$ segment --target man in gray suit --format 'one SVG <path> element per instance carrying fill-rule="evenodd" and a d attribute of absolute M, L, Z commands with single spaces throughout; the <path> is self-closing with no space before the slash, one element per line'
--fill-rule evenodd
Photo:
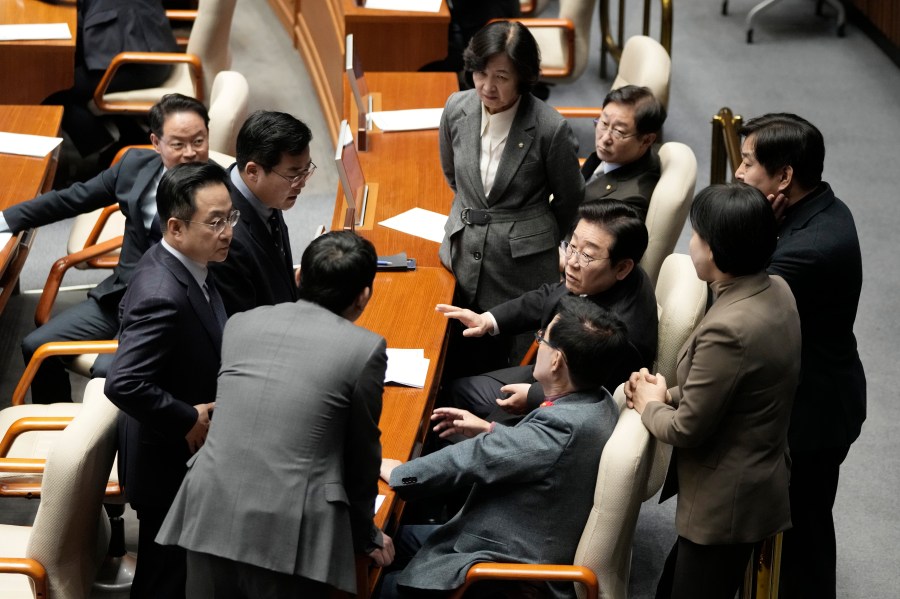
<path fill-rule="evenodd" d="M 660 162 L 652 147 L 666 118 L 665 109 L 649 88 L 627 85 L 609 92 L 603 102 L 603 112 L 595 122 L 595 151 L 586 160 L 582 168 L 582 174 L 586 182 L 585 191 L 585 200 L 602 199 L 615 199 L 626 203 L 636 210 L 642 220 L 646 219 L 651 196 L 661 175 Z"/>
<path fill-rule="evenodd" d="M 462 485 L 475 485 L 459 514 L 442 526 L 413 526 L 401 528 L 398 553 L 415 552 L 404 571 L 387 575 L 382 596 L 447 592 L 462 585 L 467 571 L 476 562 L 492 561 L 514 563 L 571 563 L 592 503 L 600 455 L 618 420 L 618 406 L 600 385 L 610 365 L 628 342 L 622 322 L 585 298 L 569 297 L 562 300 L 562 309 L 547 328 L 535 334 L 540 344 L 534 376 L 543 383 L 546 399 L 542 408 L 534 411 L 514 427 L 497 427 L 457 408 L 438 408 L 432 417 L 441 436 L 461 434 L 474 438 L 403 464 L 396 460 L 383 460 L 382 475 L 403 499 L 409 500 L 447 492 Z M 572 583 L 506 589 L 512 597 L 535 592 L 558 597 L 575 597 Z M 424 543 L 416 553 L 415 542 L 424 537 Z"/>
<path fill-rule="evenodd" d="M 380 567 L 393 560 L 393 542 L 374 525 L 373 516 L 381 455 L 379 421 L 387 357 L 385 339 L 352 324 L 362 313 L 370 297 L 378 259 L 371 243 L 349 232 L 332 232 L 314 239 L 302 256 L 299 302 L 265 306 L 231 316 L 224 333 L 215 415 L 204 447 L 188 463 L 187 474 L 156 541 L 188 549 L 187 597 L 326 597 L 333 588 L 354 594 L 356 589 L 354 552 L 369 554 Z"/>

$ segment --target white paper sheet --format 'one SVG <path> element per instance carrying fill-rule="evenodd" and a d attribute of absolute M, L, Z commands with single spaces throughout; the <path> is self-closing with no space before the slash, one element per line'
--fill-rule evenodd
<path fill-rule="evenodd" d="M 443 108 L 427 108 L 425 109 L 416 109 L 373 112 L 369 114 L 375 125 L 383 131 L 406 131 L 430 129 L 435 129 L 439 127 Z"/>
<path fill-rule="evenodd" d="M 441 5 L 441 0 L 366 0 L 364 4 L 364 8 L 373 9 L 404 11 L 429 12 L 435 13 L 439 12 Z"/>
<path fill-rule="evenodd" d="M 37 40 L 64 40 L 73 39 L 67 23 L 48 23 L 46 24 L 8 24 L 0 25 L 0 41 Z"/>
<path fill-rule="evenodd" d="M 42 158 L 55 149 L 62 142 L 62 138 L 0 132 L 0 153 L 37 157 Z"/>
<path fill-rule="evenodd" d="M 11 238 L 13 233 L 7 232 L 0 232 L 0 252 L 4 248 Z"/>
<path fill-rule="evenodd" d="M 439 243 L 444 239 L 444 227 L 448 217 L 444 215 L 431 211 L 416 207 L 380 222 L 380 225 Z"/>
<path fill-rule="evenodd" d="M 374 514 L 377 514 L 386 497 L 385 495 L 380 495 L 380 494 L 376 496 L 374 511 Z"/>
<path fill-rule="evenodd" d="M 385 383 L 391 382 L 410 387 L 423 388 L 426 380 L 430 360 L 424 357 L 424 349 L 407 349 L 387 348 L 388 362 L 385 375 Z"/>

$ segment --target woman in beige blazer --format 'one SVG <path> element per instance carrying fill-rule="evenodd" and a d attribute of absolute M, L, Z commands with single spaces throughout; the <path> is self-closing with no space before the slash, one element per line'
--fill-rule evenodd
<path fill-rule="evenodd" d="M 716 300 L 679 353 L 676 385 L 668 389 L 664 377 L 643 371 L 633 374 L 624 388 L 630 404 L 642 415 L 642 421 L 653 436 L 675 447 L 662 499 L 678 494 L 676 517 L 677 540 L 667 560 L 657 591 L 657 597 L 733 598 L 755 543 L 790 526 L 788 491 L 790 467 L 786 437 L 794 393 L 799 379 L 800 321 L 790 287 L 779 277 L 764 272 L 777 242 L 774 213 L 765 197 L 755 189 L 742 184 L 712 186 L 699 193 L 691 208 L 692 237 L 689 250 L 699 278 L 710 283 Z"/>

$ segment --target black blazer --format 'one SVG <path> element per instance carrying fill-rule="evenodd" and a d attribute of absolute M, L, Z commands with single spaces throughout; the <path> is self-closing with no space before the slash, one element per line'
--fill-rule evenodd
<path fill-rule="evenodd" d="M 174 497 L 183 478 L 190 454 L 185 437 L 198 418 L 193 405 L 215 401 L 223 330 L 196 280 L 178 260 L 161 245 L 157 244 L 146 253 L 139 263 L 122 302 L 119 346 L 108 372 L 105 390 L 107 397 L 122 410 L 119 421 L 119 473 L 129 502 L 140 505 L 168 505 Z"/>
<path fill-rule="evenodd" d="M 248 310 L 263 305 L 297 301 L 297 289 L 293 272 L 293 263 L 288 232 L 281 211 L 277 211 L 281 225 L 282 243 L 286 253 L 283 257 L 276 247 L 268 224 L 262 220 L 247 198 L 229 182 L 228 185 L 233 206 L 241 212 L 240 220 L 234 229 L 228 256 L 223 262 L 209 264 L 210 270 L 215 273 L 216 281 L 228 315 Z"/>
<path fill-rule="evenodd" d="M 99 301 L 115 305 L 119 302 L 138 261 L 152 243 L 144 224 L 140 209 L 140 200 L 162 169 L 162 160 L 154 150 L 135 149 L 130 151 L 116 164 L 86 182 L 79 182 L 65 189 L 46 193 L 31 200 L 14 205 L 3 212 L 10 229 L 15 232 L 34 227 L 38 227 L 107 206 L 117 201 L 126 219 L 124 238 L 118 264 L 111 275 L 90 291 L 89 296 Z"/>
<path fill-rule="evenodd" d="M 609 172 L 586 184 L 585 191 L 585 201 L 600 199 L 614 199 L 622 201 L 636 210 L 642 220 L 646 220 L 650 199 L 661 175 L 661 165 L 655 151 L 650 147 L 638 160 Z M 585 181 L 588 181 L 601 162 L 596 153 L 592 153 L 586 160 L 581 171 Z"/>
<path fill-rule="evenodd" d="M 791 450 L 814 450 L 832 447 L 847 447 L 859 436 L 866 413 L 866 381 L 853 330 L 862 284 L 862 267 L 859 241 L 853 217 L 847 206 L 835 196 L 828 183 L 822 183 L 816 190 L 787 210 L 780 226 L 777 246 L 767 271 L 785 278 L 796 300 L 801 322 L 801 378 L 793 408 L 788 438 Z"/>
<path fill-rule="evenodd" d="M 105 70 L 109 65 L 116 54 L 125 51 L 178 52 L 178 47 L 162 4 L 159 0 L 79 0 L 79 47 L 83 52 L 84 62 L 89 70 Z"/>

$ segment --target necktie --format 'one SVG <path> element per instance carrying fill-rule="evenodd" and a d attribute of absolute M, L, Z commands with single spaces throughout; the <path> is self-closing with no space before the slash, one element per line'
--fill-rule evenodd
<path fill-rule="evenodd" d="M 209 302 L 215 315 L 217 322 L 223 330 L 227 319 L 227 315 L 225 310 L 223 301 L 218 291 L 211 273 L 208 273 L 204 288 L 207 293 Z"/>
<path fill-rule="evenodd" d="M 268 220 L 268 222 L 275 246 L 279 251 L 282 257 L 285 255 L 282 232 L 281 223 L 279 218 L 279 214 L 277 210 L 273 210 Z"/>

